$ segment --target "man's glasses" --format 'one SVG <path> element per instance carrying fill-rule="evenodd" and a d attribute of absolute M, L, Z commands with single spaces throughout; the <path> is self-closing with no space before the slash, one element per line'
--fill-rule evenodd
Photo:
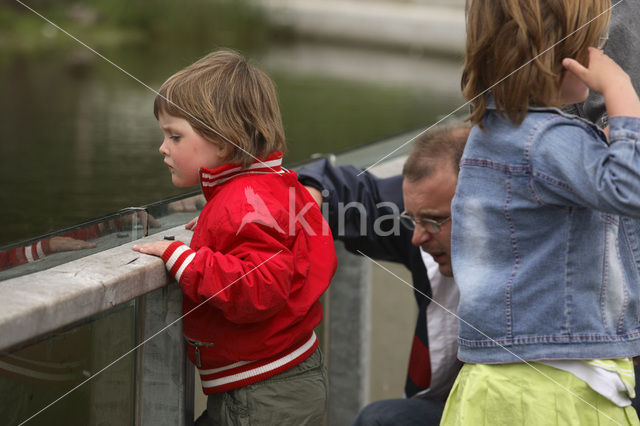
<path fill-rule="evenodd" d="M 410 229 L 414 229 L 416 226 L 420 226 L 427 232 L 431 234 L 438 234 L 441 230 L 441 226 L 450 220 L 451 220 L 451 216 L 449 216 L 444 219 L 437 221 L 432 219 L 424 218 L 420 218 L 416 219 L 410 214 L 405 210 L 400 214 L 400 218 L 404 220 L 403 221 Z"/>

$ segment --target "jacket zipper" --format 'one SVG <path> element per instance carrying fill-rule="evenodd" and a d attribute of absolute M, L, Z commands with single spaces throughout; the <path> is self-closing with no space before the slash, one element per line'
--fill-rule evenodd
<path fill-rule="evenodd" d="M 195 347 L 196 366 L 199 368 L 201 367 L 201 360 L 199 348 L 200 346 L 209 347 L 213 347 L 215 343 L 210 343 L 202 342 L 192 339 L 189 338 L 185 336 L 187 343 Z"/>

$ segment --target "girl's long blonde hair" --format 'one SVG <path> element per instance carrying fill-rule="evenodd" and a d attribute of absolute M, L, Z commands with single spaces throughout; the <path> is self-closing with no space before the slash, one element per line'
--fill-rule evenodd
<path fill-rule="evenodd" d="M 467 0 L 467 36 L 465 60 L 461 83 L 463 96 L 472 102 L 471 123 L 481 125 L 489 97 L 493 95 L 498 112 L 502 117 L 504 112 L 512 123 L 517 125 L 522 121 L 529 106 L 559 106 L 559 87 L 565 72 L 561 63 L 563 58 L 573 58 L 585 65 L 588 60 L 588 46 L 597 46 L 599 39 L 606 31 L 609 22 L 611 0 Z M 519 68 L 521 68 L 485 93 L 487 89 Z"/>

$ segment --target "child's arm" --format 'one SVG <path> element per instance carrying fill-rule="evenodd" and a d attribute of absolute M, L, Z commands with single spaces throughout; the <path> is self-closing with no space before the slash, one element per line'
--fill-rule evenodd
<path fill-rule="evenodd" d="M 640 101 L 636 93 L 629 77 L 616 63 L 599 49 L 589 48 L 589 62 L 588 67 L 585 67 L 573 59 L 567 58 L 563 59 L 563 66 L 570 72 L 574 74 L 587 85 L 590 89 L 601 93 L 604 97 L 606 107 L 609 117 L 621 116 L 640 117 Z"/>
<path fill-rule="evenodd" d="M 640 197 L 638 191 L 640 184 L 640 159 L 637 152 L 640 147 L 640 102 L 628 75 L 610 58 L 598 50 L 590 48 L 588 68 L 583 66 L 574 60 L 565 58 L 562 65 L 589 88 L 602 93 L 609 117 L 609 143 L 605 143 L 594 131 L 578 121 L 557 119 L 548 121 L 546 128 L 538 133 L 530 152 L 531 166 L 538 178 L 532 186 L 536 198 L 542 203 L 557 205 L 569 205 L 584 206 L 608 213 L 640 218 Z"/>
<path fill-rule="evenodd" d="M 186 297 L 197 303 L 206 301 L 220 310 L 228 320 L 239 323 L 258 322 L 270 317 L 276 313 L 285 305 L 289 295 L 292 280 L 294 256 L 287 248 L 279 243 L 271 230 L 255 223 L 248 223 L 237 236 L 231 237 L 243 242 L 232 245 L 233 249 L 225 254 L 214 251 L 207 247 L 202 247 L 196 252 L 187 245 L 178 241 L 159 241 L 133 245 L 133 250 L 146 254 L 161 257 L 170 273 L 177 281 Z M 246 235 L 251 234 L 256 238 L 251 238 Z M 286 234 L 276 236 L 286 238 Z"/>

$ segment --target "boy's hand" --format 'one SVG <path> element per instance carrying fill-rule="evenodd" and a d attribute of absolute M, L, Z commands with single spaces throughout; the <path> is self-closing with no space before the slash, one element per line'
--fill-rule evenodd
<path fill-rule="evenodd" d="M 137 244 L 132 247 L 132 249 L 141 253 L 146 254 L 152 255 L 160 257 L 168 247 L 174 241 L 156 241 L 152 242 L 143 244 Z"/>
<path fill-rule="evenodd" d="M 574 59 L 567 58 L 563 59 L 562 64 L 567 70 L 575 75 L 590 89 L 600 93 L 604 96 L 606 106 L 609 117 L 618 116 L 627 116 L 640 117 L 640 102 L 629 77 L 626 72 L 609 57 L 600 50 L 595 48 L 589 47 L 589 61 L 588 68 L 582 65 Z"/>

